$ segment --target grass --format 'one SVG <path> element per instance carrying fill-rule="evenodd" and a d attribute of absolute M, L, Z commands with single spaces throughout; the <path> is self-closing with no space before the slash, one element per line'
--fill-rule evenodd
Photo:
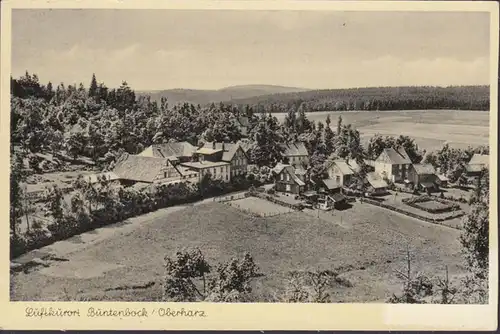
<path fill-rule="evenodd" d="M 371 137 L 376 134 L 396 136 L 407 135 L 414 139 L 421 149 L 432 150 L 438 150 L 446 143 L 455 148 L 465 148 L 470 145 L 474 146 L 485 145 L 489 144 L 489 113 L 482 111 L 425 110 L 420 111 L 391 111 L 349 112 L 324 112 L 308 113 L 308 119 L 325 122 L 327 115 L 331 117 L 331 126 L 335 129 L 339 115 L 345 124 L 350 123 L 360 131 L 362 142 L 366 145 Z M 280 120 L 284 120 L 285 114 L 274 114 Z"/>
<path fill-rule="evenodd" d="M 255 214 L 259 216 L 267 216 L 280 214 L 292 212 L 293 210 L 284 206 L 279 205 L 263 199 L 256 197 L 249 197 L 229 202 L 228 202 L 231 206 L 239 209 L 245 212 L 251 213 Z"/>
<path fill-rule="evenodd" d="M 60 255 L 53 251 L 54 255 L 69 260 L 53 262 L 48 266 L 28 273 L 13 274 L 12 300 L 73 300 L 82 298 L 96 300 L 138 301 L 157 300 L 161 293 L 161 283 L 164 255 L 171 255 L 180 248 L 197 246 L 201 248 L 210 262 L 214 263 L 250 252 L 265 275 L 255 281 L 254 292 L 262 301 L 283 288 L 285 274 L 291 270 L 322 268 L 329 269 L 340 266 L 348 268 L 341 276 L 347 279 L 354 285 L 350 288 L 339 287 L 334 290 L 334 301 L 368 302 L 384 300 L 390 292 L 400 291 L 401 286 L 393 271 L 403 266 L 407 243 L 411 244 L 414 269 L 437 274 L 448 264 L 451 277 L 462 274 L 458 231 L 444 227 L 425 223 L 367 204 L 356 203 L 353 208 L 345 211 L 336 211 L 319 219 L 302 212 L 294 212 L 272 217 L 260 218 L 253 217 L 230 205 L 219 203 L 210 203 L 162 214 L 158 213 L 143 219 L 136 227 L 110 233 L 107 238 L 91 245 L 79 244 L 73 250 Z M 342 218 L 343 225 L 336 224 Z"/>
<path fill-rule="evenodd" d="M 414 203 L 416 204 L 414 205 L 421 207 L 425 209 L 435 210 L 439 210 L 443 209 L 443 210 L 447 208 L 451 208 L 451 205 L 449 204 L 440 203 L 440 202 L 432 200 L 427 201 Z"/>

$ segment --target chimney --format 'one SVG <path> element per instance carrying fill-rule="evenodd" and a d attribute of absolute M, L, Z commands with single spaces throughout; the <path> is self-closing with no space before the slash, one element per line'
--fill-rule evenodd
<path fill-rule="evenodd" d="M 217 142 L 213 141 L 212 147 L 215 151 L 216 147 L 216 143 Z"/>

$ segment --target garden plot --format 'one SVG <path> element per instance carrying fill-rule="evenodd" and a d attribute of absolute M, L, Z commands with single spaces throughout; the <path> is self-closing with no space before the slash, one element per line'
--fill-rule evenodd
<path fill-rule="evenodd" d="M 291 212 L 294 211 L 290 208 L 276 204 L 266 200 L 256 197 L 248 197 L 246 198 L 237 200 L 229 202 L 230 205 L 243 211 L 244 212 L 262 217 L 274 216 L 277 215 Z"/>

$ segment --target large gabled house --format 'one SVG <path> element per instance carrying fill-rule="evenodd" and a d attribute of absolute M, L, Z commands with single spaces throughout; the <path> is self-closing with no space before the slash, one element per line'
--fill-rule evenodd
<path fill-rule="evenodd" d="M 194 152 L 198 149 L 188 142 L 184 141 L 185 142 L 174 142 L 159 144 L 154 144 L 148 147 L 138 155 L 140 156 L 162 158 L 169 158 L 171 159 L 176 158 L 180 162 L 187 162 L 192 160 Z"/>
<path fill-rule="evenodd" d="M 303 142 L 297 141 L 298 142 L 283 144 L 281 145 L 283 150 L 282 156 L 283 158 L 283 162 L 291 165 L 295 167 L 307 167 L 309 164 L 309 154 L 306 147 Z"/>
<path fill-rule="evenodd" d="M 234 143 L 222 143 L 208 142 L 204 144 L 203 148 L 209 149 L 222 150 L 221 162 L 222 161 L 230 163 L 230 170 L 231 176 L 243 175 L 247 173 L 248 159 L 246 154 L 240 144 L 240 142 Z"/>
<path fill-rule="evenodd" d="M 198 175 L 195 171 L 186 170 L 173 163 L 168 158 L 161 158 L 124 154 L 117 161 L 113 169 L 113 173 L 118 177 L 122 184 L 127 185 L 132 185 L 136 183 L 150 183 L 165 184 L 186 181 L 196 182 Z"/>
<path fill-rule="evenodd" d="M 466 175 L 470 177 L 477 177 L 481 174 L 483 169 L 489 169 L 489 155 L 485 154 L 474 154 L 469 162 L 466 166 Z"/>
<path fill-rule="evenodd" d="M 407 180 L 410 167 L 412 163 L 406 151 L 402 148 L 397 150 L 391 147 L 392 148 L 385 148 L 379 156 L 374 162 L 375 171 L 383 177 L 393 182 L 403 182 Z"/>
<path fill-rule="evenodd" d="M 279 173 L 276 174 L 275 179 L 275 187 L 276 191 L 297 194 L 297 195 L 301 193 L 305 190 L 305 181 L 301 177 L 301 176 L 296 174 L 293 166 L 288 165 L 280 169 Z"/>
<path fill-rule="evenodd" d="M 348 186 L 351 182 L 354 175 L 359 172 L 360 168 L 356 161 L 352 160 L 343 159 L 334 159 L 336 160 L 329 161 L 326 165 L 328 175 L 330 179 L 335 180 L 335 183 L 331 182 L 327 182 L 331 185 L 335 184 L 341 187 Z"/>

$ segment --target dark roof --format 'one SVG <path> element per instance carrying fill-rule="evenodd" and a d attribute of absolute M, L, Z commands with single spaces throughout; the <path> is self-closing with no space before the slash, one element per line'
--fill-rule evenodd
<path fill-rule="evenodd" d="M 166 164 L 168 160 L 161 158 L 149 157 L 134 155 L 126 155 L 119 159 L 114 168 L 113 172 L 121 179 L 145 182 L 152 182 L 159 174 Z"/>
<path fill-rule="evenodd" d="M 303 142 L 296 142 L 294 143 L 286 144 L 282 144 L 284 151 L 283 155 L 286 156 L 308 156 L 308 152 Z"/>
<path fill-rule="evenodd" d="M 395 150 L 395 149 L 391 147 L 392 148 L 387 148 L 382 152 L 386 153 L 389 159 L 392 164 L 409 164 L 412 162 L 411 161 L 408 156 L 404 149 Z"/>
<path fill-rule="evenodd" d="M 223 153 L 222 160 L 225 161 L 231 161 L 239 148 L 241 147 L 240 143 L 228 143 L 216 142 L 215 145 L 215 149 L 218 150 L 222 150 L 223 148 Z M 213 142 L 206 142 L 203 147 L 206 148 L 212 148 L 214 147 Z M 244 153 L 246 152 L 242 149 Z"/>
<path fill-rule="evenodd" d="M 339 193 L 336 193 L 329 196 L 336 202 L 341 202 L 345 200 L 346 199 L 345 196 Z"/>
<path fill-rule="evenodd" d="M 414 164 L 413 167 L 418 175 L 435 174 L 436 172 L 434 167 L 430 164 Z"/>
<path fill-rule="evenodd" d="M 433 188 L 435 186 L 434 183 L 430 182 L 422 182 L 419 184 L 425 188 Z"/>
<path fill-rule="evenodd" d="M 300 186 L 304 186 L 306 184 L 295 174 L 295 170 L 293 166 L 286 166 L 281 170 L 280 174 L 286 171 L 289 175 L 290 174 L 293 181 Z"/>
<path fill-rule="evenodd" d="M 172 157 L 191 157 L 196 150 L 196 147 L 192 145 L 188 142 L 172 142 L 170 143 L 158 144 L 154 144 L 143 151 L 140 155 L 145 156 L 161 158 Z"/>

